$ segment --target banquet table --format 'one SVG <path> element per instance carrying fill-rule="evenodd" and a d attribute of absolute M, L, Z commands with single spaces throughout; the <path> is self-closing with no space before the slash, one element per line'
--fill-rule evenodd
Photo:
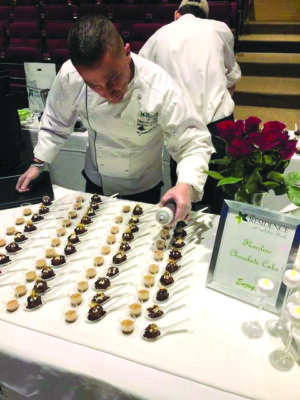
<path fill-rule="evenodd" d="M 1 299 L 0 320 L 1 341 L 0 348 L 0 382 L 8 390 L 9 398 L 17 400 L 27 398 L 40 400 L 65 399 L 132 399 L 171 400 L 182 399 L 236 400 L 241 399 L 288 400 L 300 400 L 300 376 L 298 363 L 291 371 L 283 373 L 273 369 L 268 360 L 269 353 L 282 345 L 279 339 L 273 338 L 266 333 L 261 339 L 252 340 L 242 335 L 241 324 L 255 314 L 254 307 L 204 287 L 219 218 L 213 215 L 197 213 L 192 217 L 196 222 L 192 231 L 197 243 L 191 250 L 192 256 L 187 254 L 188 264 L 184 267 L 191 277 L 187 277 L 188 288 L 185 300 L 186 308 L 177 311 L 177 317 L 188 319 L 183 325 L 189 332 L 167 336 L 155 342 L 144 342 L 140 336 L 140 329 L 145 322 L 141 316 L 137 323 L 137 331 L 127 337 L 118 330 L 118 315 L 112 314 L 96 324 L 88 324 L 81 318 L 73 324 L 66 324 L 62 316 L 60 300 L 45 305 L 39 310 L 26 313 L 21 309 L 8 315 Z M 78 193 L 55 186 L 55 199 L 74 199 Z M 6 226 L 17 214 L 18 209 L 0 211 L 1 224 Z M 137 280 L 150 258 L 146 257 L 147 251 L 139 254 Z M 113 204 L 118 212 L 122 205 L 132 203 L 116 200 Z M 170 312 L 162 326 L 174 322 L 174 317 Z M 262 311 L 262 319 L 266 321 L 275 315 Z M 24 266 L 27 262 L 20 260 L 17 265 Z"/>

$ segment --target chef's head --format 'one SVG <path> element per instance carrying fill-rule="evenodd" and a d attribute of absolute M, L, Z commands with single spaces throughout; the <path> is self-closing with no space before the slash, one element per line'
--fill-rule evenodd
<path fill-rule="evenodd" d="M 205 19 L 207 19 L 209 14 L 209 6 L 207 0 L 182 0 L 179 6 L 178 10 L 175 11 L 175 20 L 186 14 L 191 14 L 198 18 Z"/>
<path fill-rule="evenodd" d="M 128 84 L 131 80 L 133 76 L 133 65 L 130 54 L 130 49 L 129 44 L 124 45 L 122 40 L 114 24 L 102 15 L 92 15 L 81 18 L 73 25 L 69 33 L 68 43 L 70 58 L 73 64 L 82 78 L 89 87 L 98 94 L 112 103 L 117 103 L 122 100 L 128 88 Z"/>

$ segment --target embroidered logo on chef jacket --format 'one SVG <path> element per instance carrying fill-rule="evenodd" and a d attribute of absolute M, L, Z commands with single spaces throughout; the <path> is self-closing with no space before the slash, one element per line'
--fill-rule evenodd
<path fill-rule="evenodd" d="M 153 115 L 149 113 L 145 112 L 140 112 L 137 122 L 137 133 L 140 135 L 145 134 L 151 131 L 156 125 L 158 121 L 158 112 Z"/>

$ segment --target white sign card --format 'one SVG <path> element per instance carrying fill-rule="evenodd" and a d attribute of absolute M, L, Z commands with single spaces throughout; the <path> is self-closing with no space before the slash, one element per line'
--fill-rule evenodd
<path fill-rule="evenodd" d="M 207 279 L 206 286 L 248 303 L 257 305 L 259 297 L 255 289 L 257 280 L 264 277 L 271 279 L 276 285 L 273 294 L 265 299 L 264 308 L 275 313 L 279 313 L 286 287 L 282 282 L 282 275 L 287 265 L 295 262 L 300 242 L 300 219 L 244 203 L 226 200 L 225 199 L 221 215 Z"/>

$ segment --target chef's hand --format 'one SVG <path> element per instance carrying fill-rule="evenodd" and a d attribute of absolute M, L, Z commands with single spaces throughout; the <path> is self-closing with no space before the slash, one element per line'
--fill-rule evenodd
<path fill-rule="evenodd" d="M 30 166 L 26 172 L 20 176 L 17 182 L 16 189 L 17 191 L 21 192 L 25 192 L 30 190 L 29 187 L 30 183 L 39 176 L 40 172 L 40 168 L 39 168 L 35 166 Z"/>
<path fill-rule="evenodd" d="M 174 201 L 177 204 L 175 216 L 172 223 L 176 223 L 179 220 L 184 220 L 188 218 L 191 210 L 191 189 L 192 191 L 191 185 L 184 183 L 177 183 L 174 187 L 167 191 L 162 198 L 158 206 L 163 206 L 170 201 Z"/>

